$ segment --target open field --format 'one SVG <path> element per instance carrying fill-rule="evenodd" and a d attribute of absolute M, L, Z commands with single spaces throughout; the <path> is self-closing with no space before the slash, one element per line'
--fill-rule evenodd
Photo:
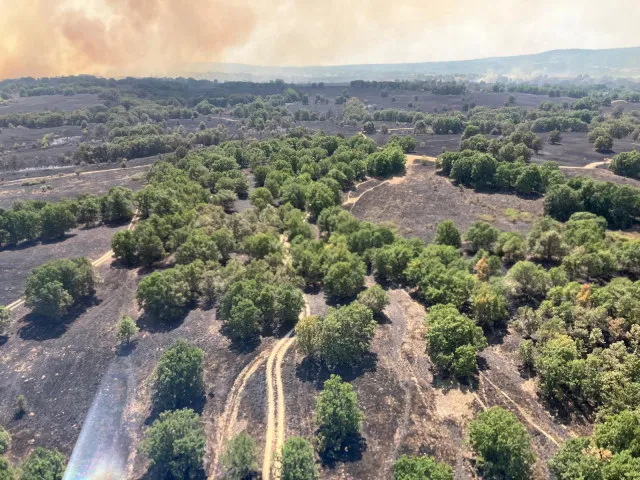
<path fill-rule="evenodd" d="M 474 222 L 481 220 L 487 221 L 504 230 L 526 232 L 534 219 L 543 214 L 542 199 L 526 199 L 507 194 L 493 193 L 479 193 L 460 187 L 455 186 L 446 178 L 435 174 L 435 166 L 415 164 L 412 173 L 396 183 L 390 182 L 364 195 L 355 203 L 350 206 L 351 212 L 359 218 L 375 222 L 388 222 L 394 224 L 402 235 L 418 237 L 426 241 L 432 241 L 437 224 L 444 219 L 453 219 L 459 230 L 464 231 Z M 522 213 L 522 220 L 512 221 L 504 212 L 508 207 Z"/>
<path fill-rule="evenodd" d="M 77 94 L 72 96 L 56 95 L 47 95 L 28 97 L 19 97 L 12 99 L 4 104 L 0 104 L 0 115 L 15 113 L 27 113 L 45 111 L 70 111 L 87 108 L 102 103 L 96 94 Z"/>

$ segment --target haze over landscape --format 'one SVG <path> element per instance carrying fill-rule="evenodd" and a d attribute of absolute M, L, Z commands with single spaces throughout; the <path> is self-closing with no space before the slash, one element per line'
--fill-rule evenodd
<path fill-rule="evenodd" d="M 0 0 L 0 480 L 640 480 L 640 38 L 638 1 L 457 0 Z"/>
<path fill-rule="evenodd" d="M 612 0 L 604 10 L 596 0 L 582 2 L 542 0 L 536 2 L 501 0 L 488 3 L 464 0 L 450 2 L 411 0 L 392 4 L 381 0 L 331 0 L 320 2 L 311 0 L 259 1 L 194 0 L 187 4 L 173 0 L 0 0 L 0 78 L 81 74 L 94 74 L 120 77 L 126 75 L 179 75 L 208 70 L 202 64 L 218 62 L 278 66 L 369 64 L 465 60 L 477 58 L 531 54 L 549 50 L 580 48 L 595 49 L 637 46 L 639 42 L 637 31 L 640 13 L 631 0 Z"/>

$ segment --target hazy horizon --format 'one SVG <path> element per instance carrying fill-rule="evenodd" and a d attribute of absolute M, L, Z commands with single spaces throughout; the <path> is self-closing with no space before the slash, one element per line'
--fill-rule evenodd
<path fill-rule="evenodd" d="M 446 2 L 409 0 L 393 5 L 377 0 L 329 0 L 322 2 L 307 0 L 289 0 L 277 2 L 266 0 L 194 0 L 188 3 L 168 0 L 0 0 L 0 78 L 77 74 L 116 75 L 175 75 L 187 71 L 193 64 L 226 63 L 281 67 L 438 62 L 533 54 L 553 50 L 626 48 L 640 45 L 637 30 L 640 14 L 629 0 L 611 0 L 603 10 L 599 1 L 587 0 L 577 7 L 574 2 L 543 0 L 536 2 L 497 0 L 488 6 L 469 0 Z"/>

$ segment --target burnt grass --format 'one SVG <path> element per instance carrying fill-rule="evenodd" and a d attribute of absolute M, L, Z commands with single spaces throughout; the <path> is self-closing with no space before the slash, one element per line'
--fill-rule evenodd
<path fill-rule="evenodd" d="M 461 232 L 466 231 L 471 224 L 477 221 L 488 221 L 501 230 L 525 232 L 529 229 L 532 221 L 543 213 L 543 198 L 532 199 L 522 198 L 512 194 L 494 193 L 481 193 L 452 184 L 448 178 L 438 175 L 433 164 L 422 165 L 416 163 L 409 174 L 397 182 L 390 182 L 364 194 L 350 210 L 358 218 L 375 222 L 386 222 L 395 225 L 402 235 L 420 238 L 428 242 L 434 238 L 437 224 L 446 219 L 452 219 Z M 519 212 L 527 212 L 514 222 L 504 213 L 509 207 Z"/>

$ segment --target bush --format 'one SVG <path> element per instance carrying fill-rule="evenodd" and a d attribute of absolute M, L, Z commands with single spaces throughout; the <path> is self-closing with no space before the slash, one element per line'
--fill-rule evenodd
<path fill-rule="evenodd" d="M 87 258 L 77 258 L 75 259 L 65 259 L 48 262 L 32 270 L 26 281 L 25 292 L 25 298 L 26 304 L 39 314 L 55 318 L 63 317 L 72 306 L 82 299 L 94 295 L 97 280 L 90 262 Z"/>
<path fill-rule="evenodd" d="M 230 441 L 222 458 L 222 464 L 224 472 L 224 478 L 228 480 L 245 480 L 249 478 L 253 478 L 257 472 L 256 451 L 256 447 L 254 439 L 245 432 L 241 432 Z"/>
<path fill-rule="evenodd" d="M 11 467 L 10 463 L 4 458 L 0 458 L 0 480 L 14 480 L 15 478 L 14 470 Z"/>
<path fill-rule="evenodd" d="M 574 213 L 582 209 L 582 204 L 579 193 L 567 185 L 563 184 L 551 186 L 544 197 L 544 209 L 546 214 L 560 221 L 566 221 Z"/>
<path fill-rule="evenodd" d="M 346 298 L 354 296 L 364 285 L 365 268 L 362 262 L 339 262 L 332 265 L 328 270 L 324 278 L 324 285 L 326 294 L 332 297 L 341 298 Z"/>
<path fill-rule="evenodd" d="M 290 437 L 285 442 L 282 449 L 281 458 L 281 476 L 282 480 L 316 480 L 320 478 L 315 464 L 313 447 L 310 442 L 303 438 L 299 437 Z"/>
<path fill-rule="evenodd" d="M 61 202 L 56 204 L 50 204 L 44 207 L 41 211 L 41 237 L 46 240 L 56 239 L 64 236 L 65 232 L 72 229 L 76 226 L 76 216 L 72 210 L 70 204 Z"/>
<path fill-rule="evenodd" d="M 437 227 L 434 243 L 439 244 L 452 246 L 458 249 L 461 245 L 461 236 L 453 221 L 448 219 L 439 223 Z"/>
<path fill-rule="evenodd" d="M 156 367 L 153 378 L 153 384 L 152 399 L 154 407 L 157 411 L 184 408 L 200 401 L 204 394 L 203 364 L 204 354 L 200 348 L 190 344 L 185 340 L 179 340 L 163 353 Z"/>
<path fill-rule="evenodd" d="M 508 315 L 506 299 L 502 293 L 486 284 L 482 283 L 475 294 L 472 299 L 472 308 L 474 319 L 480 326 L 490 328 L 507 320 L 509 315 Z"/>
<path fill-rule="evenodd" d="M 192 301 L 192 294 L 191 289 L 183 274 L 176 268 L 166 270 L 155 272 L 143 278 L 139 284 L 136 296 L 139 305 L 152 315 L 159 319 L 166 320 L 171 320 L 176 318 L 183 314 L 187 305 Z"/>
<path fill-rule="evenodd" d="M 357 396 L 350 384 L 343 382 L 340 376 L 333 375 L 325 382 L 323 390 L 317 398 L 315 420 L 318 430 L 316 438 L 320 454 L 330 458 L 335 456 L 342 452 L 348 441 L 359 435 L 364 416 L 358 405 Z"/>
<path fill-rule="evenodd" d="M 607 134 L 597 137 L 594 144 L 595 151 L 601 153 L 606 153 L 612 151 L 613 147 L 613 139 L 610 135 Z"/>
<path fill-rule="evenodd" d="M 0 334 L 2 334 L 9 326 L 11 322 L 11 312 L 8 308 L 4 306 L 0 306 Z"/>
<path fill-rule="evenodd" d="M 242 299 L 232 307 L 230 315 L 225 325 L 232 339 L 239 341 L 250 341 L 255 339 L 259 336 L 261 329 L 261 313 L 252 300 L 246 299 Z"/>
<path fill-rule="evenodd" d="M 150 463 L 153 470 L 164 477 L 169 475 L 173 478 L 185 479 L 190 478 L 196 478 L 201 473 L 205 447 L 205 433 L 199 415 L 189 408 L 184 410 L 169 411 L 161 413 L 158 419 L 154 421 L 145 434 L 140 450 L 150 459 Z"/>
<path fill-rule="evenodd" d="M 2 427 L 0 425 L 0 454 L 5 454 L 9 449 L 11 445 L 11 437 L 9 432 Z"/>
<path fill-rule="evenodd" d="M 120 321 L 117 328 L 117 338 L 119 342 L 125 344 L 129 344 L 132 337 L 138 333 L 139 328 L 134 320 L 129 316 L 124 316 Z"/>
<path fill-rule="evenodd" d="M 554 130 L 549 133 L 548 139 L 548 143 L 552 145 L 560 144 L 562 140 L 562 134 L 559 130 Z"/>
<path fill-rule="evenodd" d="M 619 153 L 613 157 L 610 166 L 610 170 L 616 174 L 622 176 L 640 179 L 640 152 L 636 150 L 635 151 Z"/>
<path fill-rule="evenodd" d="M 540 300 L 545 296 L 547 291 L 551 285 L 551 279 L 548 273 L 544 268 L 529 261 L 520 261 L 513 266 L 508 272 L 505 278 L 504 282 L 508 292 L 512 297 L 518 297 L 526 299 Z"/>
<path fill-rule="evenodd" d="M 446 373 L 451 373 L 458 377 L 464 378 L 473 375 L 477 367 L 476 358 L 477 351 L 484 349 L 487 344 L 481 328 L 465 315 L 461 314 L 456 307 L 450 304 L 445 305 L 441 304 L 431 307 L 425 319 L 428 330 L 426 335 L 427 343 L 427 351 L 434 365 L 440 370 Z"/>
<path fill-rule="evenodd" d="M 493 407 L 481 413 L 470 423 L 469 430 L 470 442 L 478 457 L 477 464 L 485 479 L 499 479 L 526 480 L 531 478 L 531 469 L 535 459 L 530 446 L 530 438 L 525 428 L 512 413 L 500 407 Z"/>
<path fill-rule="evenodd" d="M 403 455 L 395 461 L 393 467 L 393 480 L 454 480 L 453 472 L 451 467 L 444 463 L 437 463 L 433 457 L 427 455 L 421 456 L 411 456 Z"/>
<path fill-rule="evenodd" d="M 500 232 L 487 222 L 476 222 L 468 229 L 464 236 L 465 240 L 471 242 L 471 251 L 475 252 L 481 249 L 489 251 L 493 251 L 493 245 L 497 240 Z"/>
<path fill-rule="evenodd" d="M 66 466 L 66 459 L 61 453 L 56 450 L 50 450 L 39 447 L 31 452 L 21 465 L 21 471 L 20 480 L 62 480 Z"/>
<path fill-rule="evenodd" d="M 388 293 L 383 288 L 378 285 L 374 285 L 359 294 L 357 298 L 358 302 L 369 308 L 374 314 L 380 314 L 389 303 Z"/>

